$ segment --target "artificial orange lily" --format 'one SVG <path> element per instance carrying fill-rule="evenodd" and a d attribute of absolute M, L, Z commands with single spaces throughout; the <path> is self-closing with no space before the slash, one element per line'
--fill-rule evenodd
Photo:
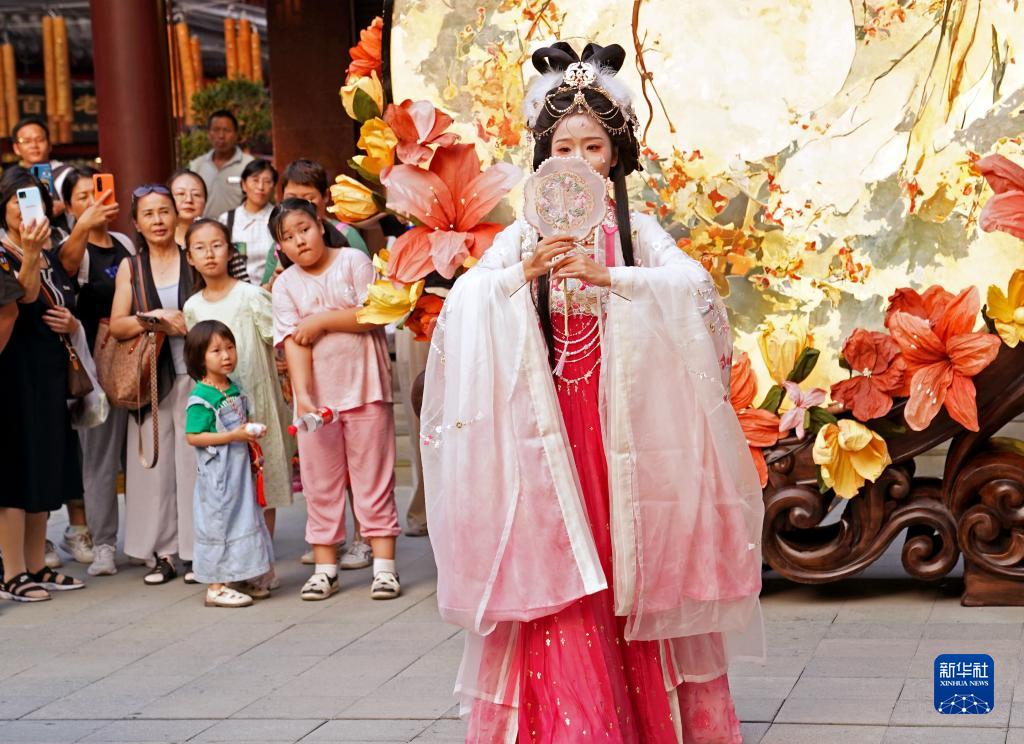
<path fill-rule="evenodd" d="M 1003 156 L 994 154 L 977 161 L 974 165 L 975 169 L 984 176 L 995 193 L 985 204 L 979 217 L 979 225 L 986 232 L 996 230 L 1006 232 L 1024 240 L 1024 169 Z"/>
<path fill-rule="evenodd" d="M 381 17 L 375 17 L 370 26 L 360 31 L 360 42 L 349 50 L 351 61 L 346 71 L 348 78 L 355 78 L 367 76 L 373 71 L 382 76 L 382 45 L 383 21 Z"/>
<path fill-rule="evenodd" d="M 522 176 L 521 170 L 508 163 L 497 163 L 482 171 L 473 144 L 457 144 L 437 148 L 428 169 L 403 164 L 394 166 L 382 175 L 382 183 L 387 189 L 387 204 L 389 208 L 416 218 L 423 225 L 412 228 L 399 237 L 391 248 L 388 273 L 392 280 L 407 283 L 415 282 L 435 270 L 449 280 L 469 257 L 479 258 L 490 245 L 502 225 L 479 222 L 515 184 Z"/>
<path fill-rule="evenodd" d="M 446 146 L 454 144 L 458 138 L 456 134 L 444 132 L 453 122 L 452 117 L 434 107 L 428 100 L 413 101 L 407 99 L 399 105 L 389 104 L 384 114 L 384 119 L 398 138 L 397 154 L 400 161 L 413 166 L 428 161 L 434 152 L 427 145 Z"/>
<path fill-rule="evenodd" d="M 739 420 L 763 488 L 768 482 L 768 470 L 762 448 L 775 445 L 780 437 L 780 418 L 770 411 L 751 407 L 756 393 L 757 386 L 749 357 L 746 353 L 742 353 L 733 360 L 730 382 L 730 401 Z"/>
<path fill-rule="evenodd" d="M 899 346 L 891 336 L 883 333 L 856 329 L 846 341 L 842 350 L 842 355 L 852 372 L 851 378 L 831 385 L 831 398 L 850 410 L 857 419 L 865 421 L 886 415 L 891 410 L 894 396 L 903 391 L 906 365 Z"/>
<path fill-rule="evenodd" d="M 1018 269 L 1013 274 L 1009 282 L 1007 293 L 1004 295 L 1001 289 L 994 285 L 989 287 L 987 297 L 987 309 L 986 313 L 993 321 L 999 336 L 1009 347 L 1014 348 L 1024 336 L 1024 270 Z"/>
<path fill-rule="evenodd" d="M 944 405 L 951 418 L 970 430 L 978 431 L 976 391 L 972 378 L 988 366 L 997 355 L 1000 343 L 998 336 L 973 330 L 980 305 L 979 292 L 972 286 L 958 295 L 931 319 L 897 309 L 887 320 L 891 334 L 901 348 L 910 380 L 909 397 L 904 416 L 911 429 L 924 430 Z"/>
<path fill-rule="evenodd" d="M 443 298 L 431 293 L 423 293 L 419 299 L 415 308 L 410 316 L 404 323 L 404 327 L 414 333 L 414 341 L 430 341 L 444 302 Z"/>

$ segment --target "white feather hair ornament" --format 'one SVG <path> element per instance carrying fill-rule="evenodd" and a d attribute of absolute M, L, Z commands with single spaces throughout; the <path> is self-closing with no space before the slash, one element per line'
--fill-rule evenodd
<path fill-rule="evenodd" d="M 625 118 L 631 122 L 637 121 L 632 106 L 632 94 L 628 86 L 617 79 L 616 69 L 586 61 L 572 63 L 565 70 L 548 72 L 536 77 L 530 82 L 524 100 L 524 114 L 529 127 L 535 129 L 539 115 L 544 107 L 546 98 L 553 92 L 559 89 L 577 89 L 592 88 L 600 90 L 615 105 L 621 110 Z"/>

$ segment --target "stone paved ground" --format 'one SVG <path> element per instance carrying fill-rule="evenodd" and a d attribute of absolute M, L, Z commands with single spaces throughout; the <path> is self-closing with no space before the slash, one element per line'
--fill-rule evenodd
<path fill-rule="evenodd" d="M 142 585 L 143 568 L 124 566 L 118 576 L 88 579 L 88 588 L 35 605 L 0 604 L 0 742 L 367 742 L 462 742 L 463 730 L 450 693 L 462 650 L 458 632 L 438 620 L 434 598 L 435 571 L 427 539 L 401 538 L 398 559 L 405 594 L 393 602 L 374 602 L 368 598 L 369 570 L 342 573 L 343 591 L 326 602 L 301 602 L 296 594 L 309 571 L 297 561 L 302 551 L 303 506 L 300 502 L 279 517 L 278 554 L 282 587 L 272 598 L 244 610 L 203 608 L 202 588 L 177 582 L 157 588 Z M 898 553 L 893 551 L 862 579 L 823 587 L 803 587 L 768 578 L 763 601 L 770 657 L 766 665 L 737 664 L 730 678 L 746 741 L 770 744 L 908 743 L 1024 744 L 1024 679 L 1021 661 L 1024 608 L 960 608 L 958 578 L 930 588 L 899 578 Z M 941 716 L 932 710 L 932 666 L 936 653 L 985 651 L 996 660 L 996 709 L 987 716 Z M 61 514 L 51 520 L 51 536 L 57 538 L 64 524 Z M 87 578 L 83 566 L 69 563 L 69 572 Z"/>

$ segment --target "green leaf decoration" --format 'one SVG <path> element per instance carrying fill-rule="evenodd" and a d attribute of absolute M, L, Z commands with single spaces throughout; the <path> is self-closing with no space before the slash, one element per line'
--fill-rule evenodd
<path fill-rule="evenodd" d="M 820 466 L 818 466 L 816 470 L 817 476 L 817 481 L 820 493 L 824 494 L 828 493 L 831 489 L 825 483 L 822 475 Z"/>
<path fill-rule="evenodd" d="M 848 361 L 840 354 L 838 358 L 838 363 L 840 367 L 849 371 L 853 371 Z"/>
<path fill-rule="evenodd" d="M 906 433 L 908 429 L 905 425 L 891 421 L 892 420 L 882 418 L 873 420 L 870 428 L 885 439 L 893 438 Z"/>
<path fill-rule="evenodd" d="M 381 112 L 377 104 L 370 95 L 360 88 L 357 88 L 353 97 L 353 112 L 360 123 L 366 122 L 368 120 L 380 116 Z"/>
<path fill-rule="evenodd" d="M 360 177 L 366 181 L 375 185 L 379 185 L 380 183 L 379 177 L 367 171 L 356 163 L 354 159 L 349 159 L 348 164 Z"/>
<path fill-rule="evenodd" d="M 784 398 L 785 393 L 784 389 L 779 385 L 773 385 L 769 390 L 759 407 L 761 409 L 769 411 L 777 414 Z"/>
<path fill-rule="evenodd" d="M 787 380 L 799 383 L 804 381 L 811 373 L 816 365 L 820 355 L 820 351 L 813 348 L 805 348 L 797 360 L 793 369 L 788 375 Z"/>
<path fill-rule="evenodd" d="M 824 408 L 815 406 L 807 410 L 805 422 L 805 428 L 810 432 L 812 436 L 816 436 L 820 429 L 829 424 L 838 423 L 838 419 Z"/>

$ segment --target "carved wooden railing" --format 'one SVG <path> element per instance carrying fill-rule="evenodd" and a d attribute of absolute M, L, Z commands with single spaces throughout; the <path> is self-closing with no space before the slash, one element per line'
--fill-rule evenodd
<path fill-rule="evenodd" d="M 825 583 L 856 575 L 881 556 L 903 529 L 908 530 L 901 554 L 904 567 L 910 576 L 931 581 L 950 573 L 962 552 L 965 559 L 965 589 L 961 601 L 966 605 L 995 604 L 1024 605 L 1024 443 L 992 436 L 1005 424 L 1024 411 L 1024 343 L 1013 350 L 1003 346 L 995 361 L 975 378 L 980 427 L 977 433 L 966 431 L 942 410 L 925 432 L 906 431 L 886 437 L 893 463 L 874 484 L 868 484 L 848 503 L 836 522 L 822 524 L 837 505 L 835 496 L 821 494 L 811 456 L 812 442 L 786 439 L 766 452 L 770 482 L 766 489 L 763 549 L 765 562 L 786 577 L 801 583 Z M 951 439 L 941 479 L 916 477 L 914 458 Z M 904 427 L 902 401 L 888 415 L 886 428 Z"/>

